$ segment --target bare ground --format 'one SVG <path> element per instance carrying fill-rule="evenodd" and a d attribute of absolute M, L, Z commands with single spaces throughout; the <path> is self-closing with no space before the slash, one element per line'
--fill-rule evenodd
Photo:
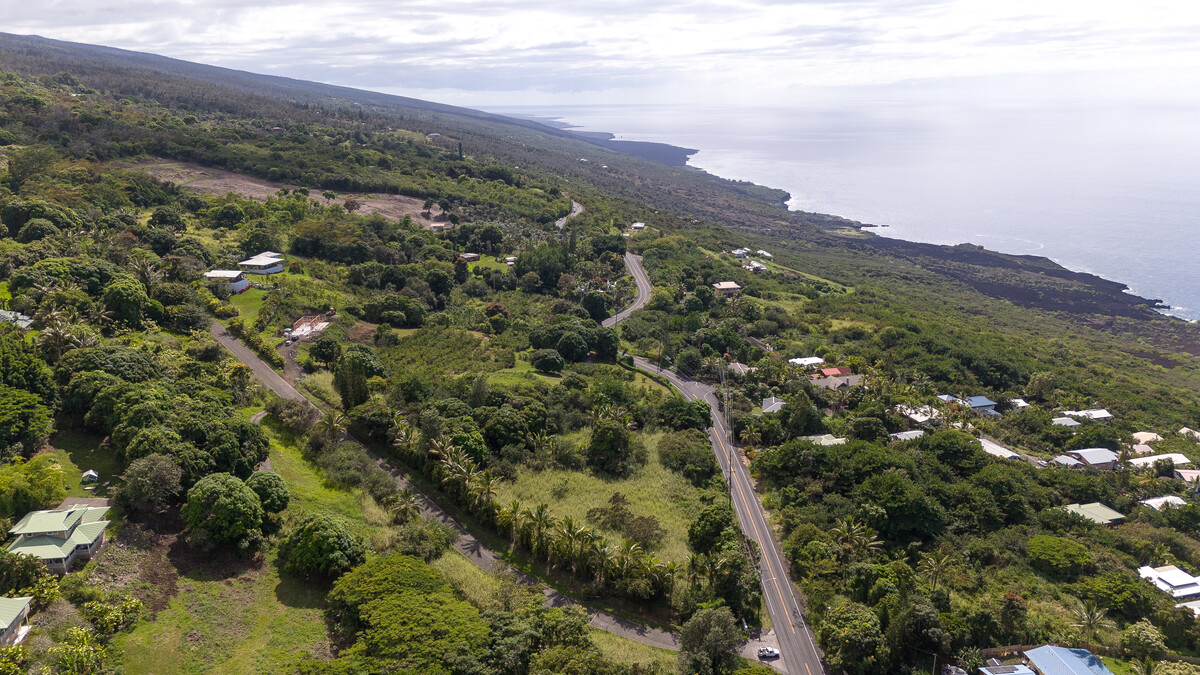
<path fill-rule="evenodd" d="M 266 180 L 232 172 L 189 163 L 162 159 L 151 159 L 124 165 L 128 169 L 142 170 L 160 179 L 171 181 L 186 189 L 204 193 L 221 195 L 232 192 L 257 200 L 264 201 L 282 189 L 295 190 L 298 186 Z M 405 196 L 374 193 L 339 193 L 335 201 L 342 202 L 351 196 L 363 205 L 356 213 L 369 215 L 375 213 L 397 220 L 402 220 L 406 215 L 425 226 L 447 220 L 435 205 L 430 213 L 423 210 L 423 200 Z M 319 201 L 324 201 L 319 194 L 315 192 L 310 195 Z"/>

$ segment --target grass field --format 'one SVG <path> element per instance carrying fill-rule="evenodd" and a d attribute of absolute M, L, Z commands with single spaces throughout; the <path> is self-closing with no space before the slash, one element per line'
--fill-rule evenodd
<path fill-rule="evenodd" d="M 664 560 L 683 561 L 689 553 L 686 540 L 688 528 L 701 508 L 700 491 L 680 476 L 663 467 L 659 462 L 656 447 L 659 433 L 643 436 L 649 454 L 648 463 L 628 479 L 605 479 L 581 471 L 551 470 L 538 472 L 523 470 L 515 482 L 503 484 L 498 500 L 503 504 L 515 499 L 530 507 L 546 502 L 555 518 L 570 516 L 578 522 L 586 522 L 588 509 L 606 506 L 613 493 L 620 492 L 628 499 L 630 508 L 634 515 L 655 516 L 666 532 L 661 544 L 653 553 Z M 609 537 L 619 542 L 620 535 L 609 532 Z"/>
<path fill-rule="evenodd" d="M 651 672 L 659 672 L 672 673 L 677 671 L 679 660 L 678 652 L 651 646 L 598 629 L 592 628 L 589 636 L 606 658 L 627 666 L 639 665 Z"/>
<path fill-rule="evenodd" d="M 83 431 L 67 430 L 55 433 L 50 440 L 50 445 L 55 449 L 55 453 L 64 472 L 64 478 L 68 497 L 103 497 L 108 495 L 102 483 L 111 482 L 122 468 L 111 450 L 99 450 L 101 437 Z M 80 478 L 83 472 L 90 469 L 100 473 L 100 481 L 95 490 L 84 490 L 80 482 Z"/>
<path fill-rule="evenodd" d="M 230 304 L 238 308 L 240 313 L 239 315 L 248 325 L 252 324 L 265 297 L 268 292 L 255 288 L 250 288 L 242 293 L 234 295 L 229 300 Z"/>

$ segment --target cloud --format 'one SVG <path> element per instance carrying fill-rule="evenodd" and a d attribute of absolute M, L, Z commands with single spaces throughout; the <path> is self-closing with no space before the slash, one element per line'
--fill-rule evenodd
<path fill-rule="evenodd" d="M 568 94 L 568 100 L 625 102 L 647 100 L 725 101 L 736 96 L 783 96 L 805 88 L 872 86 L 931 79 L 1009 76 L 1163 67 L 1200 67 L 1200 10 L 1173 0 L 1141 0 L 1137 5 L 1083 0 L 1040 0 L 1034 5 L 953 0 L 659 0 L 608 0 L 596 3 L 531 3 L 526 0 L 149 0 L 48 0 L 20 3 L 0 10 L 4 30 L 146 51 L 223 66 L 417 95 L 427 91 L 449 92 L 458 102 L 497 103 Z"/>

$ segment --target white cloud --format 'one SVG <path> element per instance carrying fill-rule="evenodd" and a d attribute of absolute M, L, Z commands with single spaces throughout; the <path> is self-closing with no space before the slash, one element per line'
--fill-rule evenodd
<path fill-rule="evenodd" d="M 0 9 L 0 24 L 8 31 L 147 51 L 229 67 L 470 103 L 641 101 L 723 102 L 742 97 L 783 103 L 813 88 L 878 87 L 925 80 L 1078 78 L 1082 82 L 1117 82 L 1118 74 L 1200 70 L 1200 5 L 1169 0 L 1111 3 L 1088 0 L 1015 0 L 986 3 L 975 0 L 861 0 L 851 1 L 689 0 L 534 3 L 497 0 L 307 2 L 292 0 L 53 0 Z"/>

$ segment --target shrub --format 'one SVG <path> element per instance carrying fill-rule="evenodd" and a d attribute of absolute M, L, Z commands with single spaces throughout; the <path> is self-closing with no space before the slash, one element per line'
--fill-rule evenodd
<path fill-rule="evenodd" d="M 592 469 L 600 473 L 618 476 L 626 475 L 632 471 L 636 462 L 634 450 L 630 440 L 630 434 L 626 427 L 618 421 L 610 419 L 600 419 L 593 428 L 587 451 L 587 462 Z"/>
<path fill-rule="evenodd" d="M 658 441 L 658 450 L 661 463 L 670 470 L 681 474 L 696 486 L 701 486 L 719 471 L 715 456 L 706 436 L 700 430 L 688 429 L 684 431 L 665 435 Z"/>
<path fill-rule="evenodd" d="M 550 373 L 556 373 L 561 372 L 566 363 L 563 358 L 555 349 L 540 349 L 535 351 L 531 357 L 530 361 L 534 368 L 540 371 Z"/>
<path fill-rule="evenodd" d="M 264 515 L 262 506 L 256 493 L 236 477 L 226 473 L 219 473 L 204 477 L 189 490 L 186 503 L 182 510 L 182 517 L 191 530 L 188 541 L 209 551 L 221 544 L 235 544 L 241 552 L 250 552 L 256 549 L 261 540 L 261 527 Z"/>
<path fill-rule="evenodd" d="M 1049 576 L 1061 579 L 1072 579 L 1092 565 L 1092 556 L 1086 547 L 1075 541 L 1065 538 L 1046 535 L 1036 535 L 1029 540 L 1027 547 L 1030 564 L 1036 569 Z"/>
<path fill-rule="evenodd" d="M 336 579 L 364 562 L 366 550 L 363 542 L 348 531 L 344 522 L 328 515 L 315 515 L 308 518 L 287 535 L 280 546 L 280 556 L 285 560 L 284 569 L 291 573 L 307 575 L 316 574 Z"/>
<path fill-rule="evenodd" d="M 290 493 L 284 481 L 278 474 L 268 471 L 257 471 L 246 480 L 246 485 L 257 495 L 264 510 L 269 513 L 278 513 L 284 510 L 290 501 Z"/>
<path fill-rule="evenodd" d="M 285 399 L 280 397 L 274 397 L 267 403 L 266 410 L 280 422 L 286 428 L 296 434 L 302 434 L 308 432 L 316 423 L 319 417 L 319 413 L 317 409 L 306 401 L 300 400 Z"/>

